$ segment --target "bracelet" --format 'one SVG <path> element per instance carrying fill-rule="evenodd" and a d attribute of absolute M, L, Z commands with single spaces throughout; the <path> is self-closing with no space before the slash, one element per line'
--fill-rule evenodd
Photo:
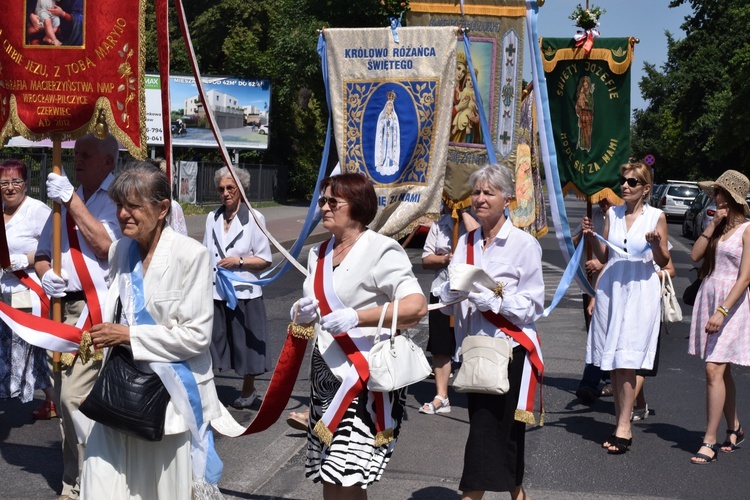
<path fill-rule="evenodd" d="M 727 317 L 729 313 L 729 310 L 726 308 L 722 306 L 718 306 L 716 310 L 716 311 L 721 313 L 724 317 Z"/>
<path fill-rule="evenodd" d="M 703 237 L 710 241 L 710 237 L 705 235 L 706 234 L 701 233 L 699 237 Z"/>

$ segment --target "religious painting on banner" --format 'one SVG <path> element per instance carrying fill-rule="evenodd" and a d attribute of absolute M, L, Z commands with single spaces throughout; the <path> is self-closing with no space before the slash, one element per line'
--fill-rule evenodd
<path fill-rule="evenodd" d="M 326 29 L 324 33 L 329 74 L 329 89 L 335 139 L 343 172 L 362 173 L 373 183 L 378 199 L 378 213 L 370 228 L 386 235 L 399 236 L 411 231 L 422 215 L 439 213 L 450 128 L 452 94 L 455 78 L 456 29 L 451 27 L 435 28 L 398 28 L 399 43 L 395 42 L 391 28 Z"/>
<path fill-rule="evenodd" d="M 120 0 L 15 0 L 4 3 L 0 26 L 0 147 L 8 138 L 19 135 L 32 141 L 50 138 L 61 140 L 75 139 L 98 129 L 96 124 L 106 122 L 110 131 L 135 157 L 146 157 L 144 83 L 144 54 L 143 39 L 145 4 L 143 0 L 124 2 Z"/>
<path fill-rule="evenodd" d="M 522 67 L 526 8 L 524 0 L 480 0 L 463 3 L 464 16 L 456 0 L 435 0 L 428 2 L 411 1 L 407 20 L 410 26 L 455 26 L 468 28 L 471 56 L 482 104 L 489 123 L 491 139 L 498 161 L 514 170 L 516 161 L 517 133 L 522 86 Z M 478 110 L 479 103 L 474 96 L 463 40 L 460 34 L 457 38 L 457 55 L 454 77 L 456 81 L 452 99 L 450 140 L 444 190 L 448 206 L 457 210 L 470 205 L 469 175 L 475 170 L 488 163 L 488 156 L 480 125 Z"/>
<path fill-rule="evenodd" d="M 633 38 L 596 38 L 590 54 L 585 56 L 583 48 L 577 48 L 573 38 L 542 38 L 540 42 L 543 68 L 546 76 L 551 119 L 563 193 L 573 192 L 579 197 L 595 203 L 606 197 L 616 204 L 620 204 L 619 166 L 628 162 L 630 149 L 630 72 L 635 42 Z"/>

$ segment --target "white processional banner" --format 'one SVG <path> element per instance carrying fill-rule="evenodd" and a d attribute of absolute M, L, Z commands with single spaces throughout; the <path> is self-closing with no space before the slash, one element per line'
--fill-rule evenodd
<path fill-rule="evenodd" d="M 378 213 L 370 228 L 388 236 L 401 235 L 411 230 L 421 215 L 439 213 L 447 155 L 455 74 L 457 29 L 453 27 L 398 28 L 399 43 L 395 42 L 391 28 L 326 29 L 324 33 L 329 72 L 330 99 L 336 144 L 343 172 L 363 173 L 372 183 L 378 196 Z"/>

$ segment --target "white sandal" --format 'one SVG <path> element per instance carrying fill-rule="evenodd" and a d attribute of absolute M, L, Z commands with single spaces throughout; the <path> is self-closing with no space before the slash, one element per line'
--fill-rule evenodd
<path fill-rule="evenodd" d="M 430 402 L 424 404 L 419 410 L 420 413 L 427 414 L 434 414 L 447 413 L 451 412 L 451 408 L 449 398 L 444 398 L 438 395 L 436 395 L 432 400 L 438 400 L 439 404 L 437 406 Z"/>

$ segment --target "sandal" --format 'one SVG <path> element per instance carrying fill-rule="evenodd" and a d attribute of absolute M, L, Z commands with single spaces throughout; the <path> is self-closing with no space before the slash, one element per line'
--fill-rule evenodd
<path fill-rule="evenodd" d="M 602 444 L 602 448 L 608 449 L 617 438 L 616 434 L 611 434 Z"/>
<path fill-rule="evenodd" d="M 610 447 L 614 447 L 616 449 L 608 449 L 608 454 L 617 455 L 626 453 L 629 449 L 632 444 L 632 438 L 624 438 L 616 436 L 612 436 L 615 438 L 610 441 Z"/>
<path fill-rule="evenodd" d="M 433 400 L 438 400 L 438 405 L 433 404 L 433 402 L 429 402 L 424 404 L 419 410 L 420 413 L 427 414 L 434 414 L 447 413 L 451 412 L 451 408 L 449 398 L 444 398 L 438 395 L 436 395 Z"/>
<path fill-rule="evenodd" d="M 286 421 L 289 426 L 295 429 L 299 430 L 304 431 L 308 430 L 308 417 L 309 413 L 307 412 L 300 413 L 296 412 L 290 412 L 290 414 Z"/>
<path fill-rule="evenodd" d="M 231 405 L 236 409 L 245 409 L 250 408 L 257 398 L 258 396 L 257 391 L 253 391 L 253 393 L 249 396 L 244 398 L 240 396 Z"/>
<path fill-rule="evenodd" d="M 697 453 L 692 457 L 691 462 L 692 464 L 701 465 L 705 465 L 718 460 L 718 447 L 717 443 L 710 444 L 705 442 L 700 446 L 708 448 L 714 452 L 712 457 L 702 453 Z"/>
<path fill-rule="evenodd" d="M 738 429 L 734 430 L 727 429 L 727 438 L 721 446 L 721 451 L 725 453 L 731 453 L 739 449 L 739 445 L 743 443 L 745 439 L 745 434 L 743 430 L 741 424 Z M 736 435 L 736 442 L 732 443 L 730 439 L 732 435 Z M 728 448 L 730 449 L 723 449 Z"/>
<path fill-rule="evenodd" d="M 31 413 L 32 418 L 39 420 L 47 420 L 58 416 L 54 402 L 46 400 L 40 406 Z"/>

